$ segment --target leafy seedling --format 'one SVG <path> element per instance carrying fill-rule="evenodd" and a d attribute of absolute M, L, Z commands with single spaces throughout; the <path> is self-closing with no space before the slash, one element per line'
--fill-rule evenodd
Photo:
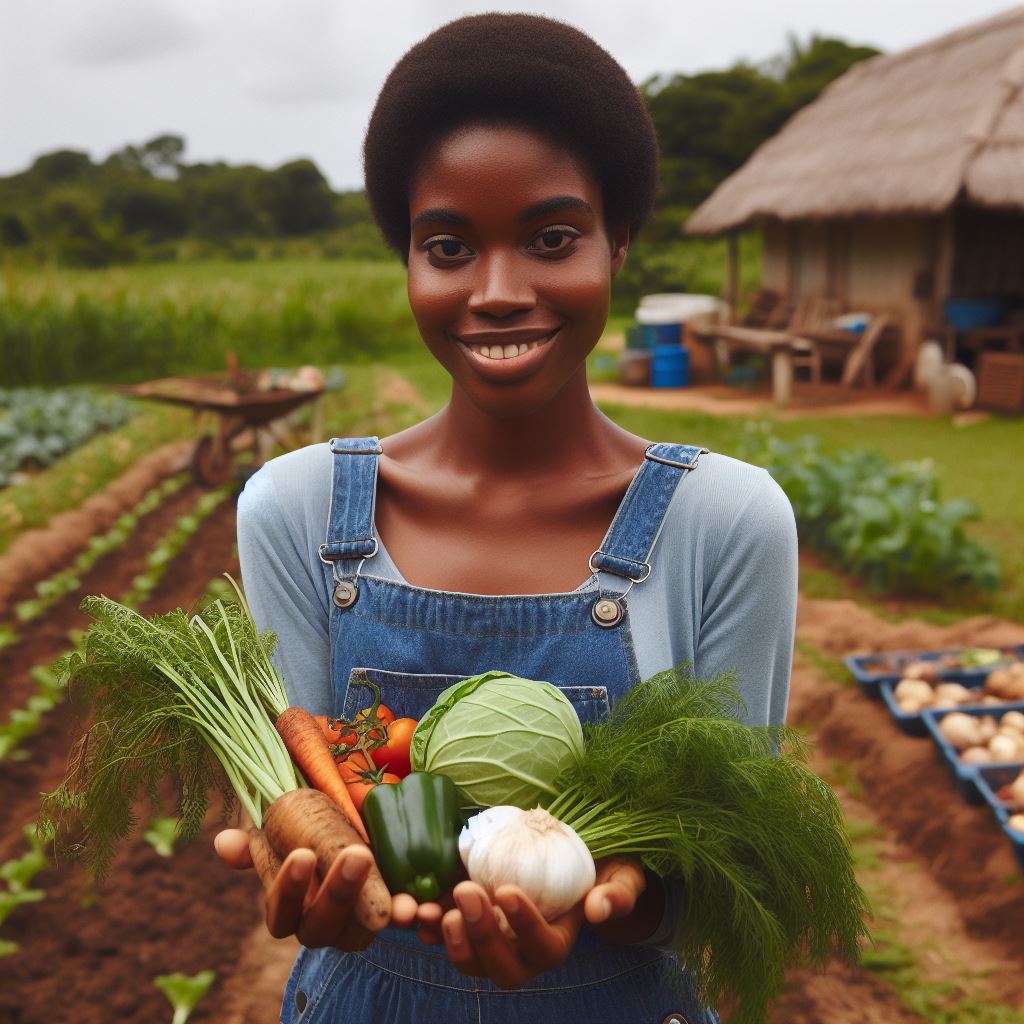
<path fill-rule="evenodd" d="M 174 1008 L 172 1024 L 185 1024 L 197 1004 L 210 988 L 216 976 L 213 970 L 204 970 L 191 977 L 179 972 L 154 978 L 154 984 L 163 992 Z"/>
<path fill-rule="evenodd" d="M 144 832 L 143 837 L 161 857 L 173 857 L 175 839 L 177 838 L 179 821 L 174 817 L 158 817 L 151 821 L 148 829 Z"/>

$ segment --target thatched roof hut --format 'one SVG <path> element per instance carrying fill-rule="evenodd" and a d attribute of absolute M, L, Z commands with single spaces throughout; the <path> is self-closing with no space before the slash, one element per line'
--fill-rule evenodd
<path fill-rule="evenodd" d="M 920 340 L 929 336 L 946 340 L 948 351 L 994 344 L 1024 345 L 1024 7 L 1017 8 L 897 54 L 878 56 L 854 65 L 767 141 L 696 210 L 684 228 L 688 234 L 730 234 L 729 299 L 736 306 L 736 231 L 756 223 L 764 226 L 763 286 L 787 296 L 791 307 L 801 299 L 823 295 L 843 308 L 883 314 L 899 325 L 902 342 L 890 380 L 904 379 Z"/>
<path fill-rule="evenodd" d="M 766 142 L 697 209 L 685 227 L 688 234 L 718 234 L 761 219 L 798 220 L 885 214 L 937 213 L 948 209 L 961 195 L 982 206 L 1024 208 L 1024 6 L 907 50 L 859 62 L 792 118 L 778 135 Z"/>

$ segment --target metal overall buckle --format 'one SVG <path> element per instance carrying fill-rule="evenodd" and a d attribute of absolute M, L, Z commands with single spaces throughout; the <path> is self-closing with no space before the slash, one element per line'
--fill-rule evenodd
<path fill-rule="evenodd" d="M 371 557 L 377 553 L 378 545 L 376 538 L 373 538 L 373 550 L 361 559 L 354 576 L 349 578 L 339 576 L 337 572 L 337 563 L 338 559 L 325 556 L 326 544 L 321 544 L 318 550 L 320 561 L 331 566 L 334 585 L 332 599 L 336 607 L 343 610 L 350 608 L 355 604 L 359 596 L 359 590 L 358 581 L 360 572 L 367 557 Z"/>
<path fill-rule="evenodd" d="M 624 618 L 626 613 L 625 598 L 634 584 L 642 582 L 647 579 L 651 571 L 650 563 L 643 562 L 641 573 L 637 576 L 627 576 L 630 582 L 628 587 L 622 594 L 615 597 L 599 596 L 592 606 L 591 617 L 595 624 L 602 628 L 611 629 L 619 625 Z M 589 566 L 592 572 L 597 574 L 601 571 L 594 563 L 594 559 L 598 554 L 607 554 L 597 549 L 590 557 Z"/>

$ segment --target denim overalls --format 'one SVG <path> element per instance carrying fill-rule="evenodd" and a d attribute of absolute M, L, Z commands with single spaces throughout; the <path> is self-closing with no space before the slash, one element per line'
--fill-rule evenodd
<path fill-rule="evenodd" d="M 696 465 L 702 449 L 668 444 L 652 445 L 632 482 L 599 549 L 591 558 L 591 582 L 575 592 L 524 596 L 491 596 L 427 590 L 367 573 L 378 548 L 372 523 L 380 446 L 376 438 L 333 439 L 333 491 L 328 534 L 319 552 L 333 600 L 330 628 L 336 711 L 349 718 L 371 702 L 366 677 L 380 685 L 383 700 L 397 715 L 421 718 L 442 690 L 459 679 L 495 668 L 559 685 L 584 722 L 602 719 L 609 706 L 639 679 L 628 617 L 627 591 L 647 578 L 650 558 L 675 487 Z M 443 947 L 422 944 L 411 929 L 385 928 L 363 953 L 302 949 L 289 979 L 281 1015 L 285 1024 L 461 1024 L 465 1022 L 620 1024 L 716 1024 L 717 1016 L 668 983 L 666 971 L 675 960 L 659 949 L 606 942 L 584 927 L 568 962 L 514 991 L 501 990 L 485 979 L 464 976 L 450 965 Z"/>

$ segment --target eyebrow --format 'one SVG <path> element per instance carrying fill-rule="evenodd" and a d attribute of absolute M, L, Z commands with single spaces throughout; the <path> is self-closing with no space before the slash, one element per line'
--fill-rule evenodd
<path fill-rule="evenodd" d="M 593 207 L 583 199 L 576 196 L 565 195 L 551 197 L 533 204 L 520 213 L 517 219 L 521 222 L 527 222 L 540 216 L 562 210 L 572 210 L 594 215 Z M 472 227 L 473 223 L 470 219 L 447 208 L 429 208 L 419 213 L 412 222 L 413 226 L 426 222 L 442 223 L 457 226 Z"/>

